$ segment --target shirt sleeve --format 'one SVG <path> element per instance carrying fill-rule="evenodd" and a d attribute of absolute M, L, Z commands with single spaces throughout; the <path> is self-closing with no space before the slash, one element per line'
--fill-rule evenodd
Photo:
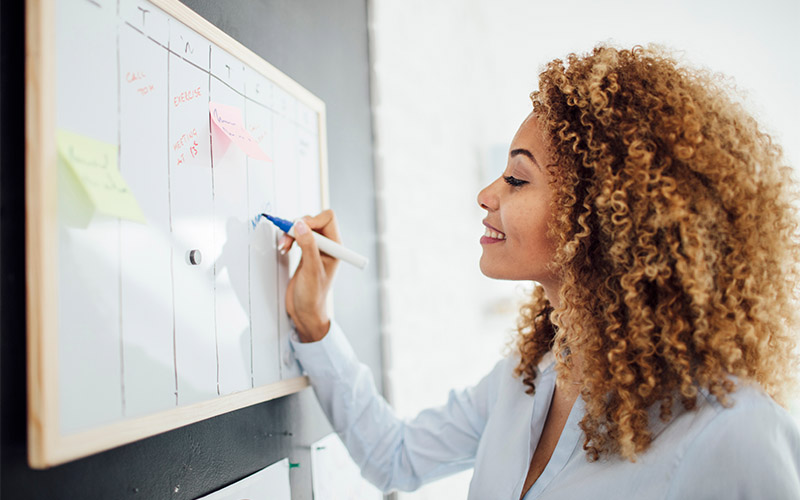
<path fill-rule="evenodd" d="M 359 362 L 340 327 L 333 322 L 329 333 L 319 342 L 301 343 L 295 338 L 292 343 L 297 358 L 309 377 L 318 399 L 331 424 L 360 468 L 363 476 L 385 492 L 397 489 L 407 491 L 415 490 L 423 483 L 472 467 L 492 402 L 496 397 L 497 381 L 503 361 L 475 386 L 464 390 L 450 392 L 448 402 L 439 408 L 425 410 L 413 419 L 406 421 L 398 418 L 392 409 L 377 391 L 369 368 Z"/>
<path fill-rule="evenodd" d="M 758 393 L 752 398 L 740 399 L 730 408 L 722 408 L 687 450 L 676 470 L 667 498 L 676 500 L 689 498 L 698 500 L 727 499 L 800 499 L 800 435 L 797 424 L 789 414 L 770 399 L 766 394 Z"/>

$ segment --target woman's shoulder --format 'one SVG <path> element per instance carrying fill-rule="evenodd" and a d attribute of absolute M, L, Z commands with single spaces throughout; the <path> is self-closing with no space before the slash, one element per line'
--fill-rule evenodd
<path fill-rule="evenodd" d="M 724 403 L 706 391 L 701 391 L 698 403 L 698 412 L 707 414 L 702 426 L 698 431 L 695 442 L 687 452 L 702 453 L 702 442 L 714 443 L 716 447 L 733 447 L 738 452 L 733 458 L 742 461 L 756 458 L 758 454 L 771 453 L 780 448 L 791 447 L 787 450 L 800 458 L 800 433 L 797 420 L 764 391 L 756 382 L 736 379 L 736 390 L 728 395 L 728 401 Z M 750 453 L 746 456 L 740 452 L 747 449 Z"/>
<path fill-rule="evenodd" d="M 798 424 L 794 417 L 765 392 L 761 386 L 754 382 L 736 379 L 736 390 L 728 395 L 728 402 L 724 404 L 706 391 L 701 391 L 700 395 L 699 408 L 711 413 L 711 418 L 702 433 L 719 434 L 736 433 L 747 428 L 749 436 L 755 437 L 773 432 L 775 427 L 792 434 L 798 434 Z"/>
<path fill-rule="evenodd" d="M 737 381 L 738 388 L 729 395 L 729 403 L 724 405 L 708 393 L 703 393 L 696 412 L 687 412 L 681 416 L 690 419 L 696 426 L 680 456 L 673 480 L 670 498 L 683 498 L 687 496 L 699 498 L 800 498 L 800 434 L 797 421 L 757 385 L 749 382 Z"/>

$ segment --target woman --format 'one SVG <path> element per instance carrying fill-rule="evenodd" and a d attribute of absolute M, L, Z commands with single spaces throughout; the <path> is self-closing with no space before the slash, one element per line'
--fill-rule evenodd
<path fill-rule="evenodd" d="M 597 47 L 591 54 L 552 61 L 540 75 L 539 90 L 532 94 L 533 110 L 513 138 L 505 173 L 480 193 L 477 200 L 486 213 L 480 270 L 491 278 L 536 281 L 532 299 L 521 311 L 517 354 L 501 361 L 475 388 L 451 393 L 448 403 L 406 422 L 399 421 L 375 391 L 368 369 L 358 363 L 338 326 L 329 324 L 324 302 L 337 262 L 317 252 L 307 227 L 339 240 L 336 222 L 329 210 L 295 227 L 304 256 L 287 293 L 287 309 L 297 328 L 296 354 L 309 375 L 324 409 L 366 477 L 384 490 L 415 488 L 426 481 L 474 466 L 469 498 L 668 498 L 800 498 L 800 435 L 792 418 L 774 401 L 783 401 L 796 372 L 794 291 L 798 280 L 798 242 L 788 167 L 781 165 L 781 151 L 740 106 L 730 100 L 715 76 L 683 68 L 658 49 Z"/>

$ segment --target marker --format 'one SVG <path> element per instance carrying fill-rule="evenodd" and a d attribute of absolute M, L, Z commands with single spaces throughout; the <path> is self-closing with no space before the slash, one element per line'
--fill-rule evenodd
<path fill-rule="evenodd" d="M 365 268 L 368 262 L 367 258 L 316 232 L 310 231 L 314 238 L 320 251 L 325 253 L 333 257 L 349 263 L 361 269 Z M 291 237 L 295 237 L 294 230 L 294 222 L 262 213 L 259 217 L 264 217 L 269 220 L 276 226 Z"/>

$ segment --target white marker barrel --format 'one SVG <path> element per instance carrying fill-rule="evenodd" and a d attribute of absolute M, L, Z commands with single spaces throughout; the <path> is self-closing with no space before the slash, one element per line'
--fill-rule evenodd
<path fill-rule="evenodd" d="M 320 251 L 325 253 L 333 257 L 349 263 L 363 270 L 369 262 L 367 258 L 318 233 L 312 231 L 315 240 Z M 294 230 L 294 225 L 289 232 L 290 236 L 295 237 Z"/>

